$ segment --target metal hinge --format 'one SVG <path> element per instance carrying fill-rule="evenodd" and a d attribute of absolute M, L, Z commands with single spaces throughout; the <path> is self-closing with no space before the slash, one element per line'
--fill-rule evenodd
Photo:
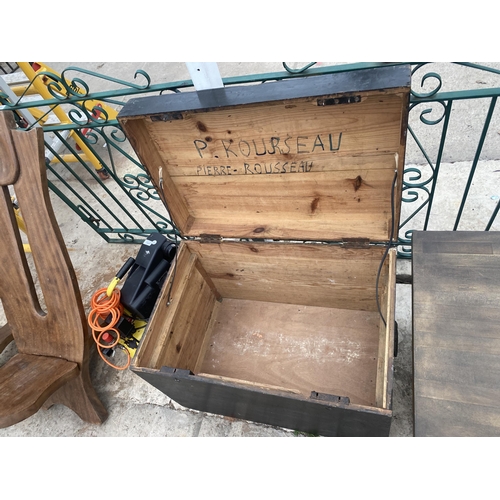
<path fill-rule="evenodd" d="M 222 236 L 214 234 L 200 234 L 200 240 L 199 238 L 200 243 L 219 243 L 223 240 Z"/>
<path fill-rule="evenodd" d="M 328 402 L 337 403 L 348 405 L 350 404 L 350 398 L 348 397 L 334 395 L 322 393 L 319 393 L 315 391 L 311 391 L 310 398 L 316 400 L 324 401 Z"/>
<path fill-rule="evenodd" d="M 370 239 L 368 238 L 343 238 L 342 241 L 342 246 L 346 248 L 369 248 L 370 246 Z"/>

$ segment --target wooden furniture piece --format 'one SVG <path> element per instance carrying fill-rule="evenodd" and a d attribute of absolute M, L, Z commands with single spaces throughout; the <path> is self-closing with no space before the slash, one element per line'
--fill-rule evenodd
<path fill-rule="evenodd" d="M 15 340 L 18 352 L 0 368 L 0 427 L 7 427 L 27 418 L 43 406 L 47 408 L 56 403 L 64 404 L 73 410 L 85 421 L 98 424 L 106 419 L 107 413 L 92 387 L 89 375 L 89 352 L 90 340 L 83 306 L 75 274 L 50 203 L 44 160 L 44 142 L 42 128 L 35 128 L 28 132 L 15 129 L 15 122 L 11 112 L 0 112 L 0 296 L 8 323 L 0 329 L 0 348 L 4 348 L 12 338 Z M 21 208 L 45 306 L 40 305 L 15 218 L 11 198 L 14 193 Z"/>
<path fill-rule="evenodd" d="M 496 232 L 413 232 L 413 345 L 414 367 L 414 436 L 500 436 L 500 234 Z"/>
<path fill-rule="evenodd" d="M 410 78 L 408 66 L 217 89 L 130 100 L 117 117 L 142 162 L 148 170 L 177 227 L 188 240 L 183 241 L 130 369 L 183 405 L 195 409 L 327 436 L 368 436 L 389 435 L 392 413 L 395 277 L 395 251 L 391 250 L 381 269 L 378 293 L 385 324 L 378 311 L 376 287 L 377 273 L 399 215 Z"/>

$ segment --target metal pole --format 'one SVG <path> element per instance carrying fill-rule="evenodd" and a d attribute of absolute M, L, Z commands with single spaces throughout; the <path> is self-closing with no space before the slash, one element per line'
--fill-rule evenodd
<path fill-rule="evenodd" d="M 198 91 L 224 87 L 217 63 L 213 62 L 192 62 L 190 63 L 186 62 L 186 64 L 195 88 Z"/>

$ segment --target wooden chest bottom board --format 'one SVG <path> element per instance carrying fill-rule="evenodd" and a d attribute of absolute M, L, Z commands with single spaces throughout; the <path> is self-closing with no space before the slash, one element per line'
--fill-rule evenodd
<path fill-rule="evenodd" d="M 381 308 L 387 321 L 386 327 L 377 309 L 375 282 L 384 247 L 346 248 L 340 245 L 249 242 L 202 243 L 195 241 L 182 241 L 176 267 L 169 276 L 157 304 L 142 345 L 132 365 L 133 371 L 182 405 L 190 408 L 326 436 L 345 435 L 357 436 L 388 435 L 392 413 L 392 373 L 394 337 L 395 253 L 391 250 L 381 273 L 379 292 Z"/>

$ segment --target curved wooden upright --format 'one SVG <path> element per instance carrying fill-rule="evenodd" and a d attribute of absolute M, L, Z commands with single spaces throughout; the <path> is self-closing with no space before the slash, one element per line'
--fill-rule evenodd
<path fill-rule="evenodd" d="M 0 329 L 0 350 L 13 338 L 19 352 L 0 368 L 0 427 L 6 427 L 22 421 L 43 407 L 47 408 L 56 403 L 64 404 L 76 412 L 85 421 L 100 425 L 107 417 L 107 412 L 95 392 L 89 377 L 89 357 L 90 339 L 77 279 L 54 214 L 49 196 L 44 159 L 44 142 L 42 128 L 26 131 L 17 130 L 12 112 L 0 112 L 0 295 L 8 324 Z M 13 191 L 21 208 L 46 310 L 40 306 L 16 221 L 11 198 Z"/>

